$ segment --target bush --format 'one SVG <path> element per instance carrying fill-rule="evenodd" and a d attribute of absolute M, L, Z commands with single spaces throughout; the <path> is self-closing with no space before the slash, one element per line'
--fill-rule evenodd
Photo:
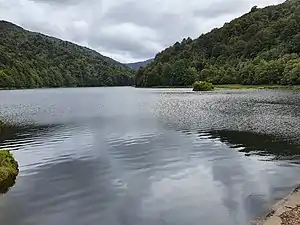
<path fill-rule="evenodd" d="M 203 81 L 196 81 L 193 85 L 193 91 L 210 91 L 214 90 L 214 87 L 212 83 Z"/>
<path fill-rule="evenodd" d="M 7 192 L 10 187 L 13 186 L 14 183 L 19 171 L 18 168 L 18 164 L 16 160 L 14 159 L 12 154 L 8 151 L 4 150 L 0 150 L 0 193 L 3 193 Z"/>

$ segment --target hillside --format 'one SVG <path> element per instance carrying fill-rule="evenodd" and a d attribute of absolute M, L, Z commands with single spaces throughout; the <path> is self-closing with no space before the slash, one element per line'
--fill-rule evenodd
<path fill-rule="evenodd" d="M 155 60 L 147 66 L 139 70 L 136 75 L 136 86 L 183 85 L 190 85 L 196 80 L 206 80 L 218 84 L 228 84 L 232 83 L 247 84 L 278 84 L 289 85 L 300 84 L 300 1 L 296 0 L 289 0 L 284 3 L 279 5 L 271 6 L 261 9 L 253 7 L 250 12 L 230 22 L 225 24 L 222 28 L 214 29 L 210 32 L 202 35 L 198 38 L 194 40 L 190 38 L 184 39 L 181 43 L 177 43 L 156 55 Z"/>
<path fill-rule="evenodd" d="M 133 71 L 122 64 L 100 54 L 90 49 L 65 41 L 38 33 L 31 32 L 11 23 L 4 21 L 0 21 L 0 88 L 27 88 L 50 87 L 98 86 L 129 85 L 133 84 Z"/>
<path fill-rule="evenodd" d="M 129 63 L 125 65 L 135 70 L 138 70 L 139 68 L 147 65 L 155 59 L 149 59 L 147 60 L 138 62 L 130 63 Z"/>

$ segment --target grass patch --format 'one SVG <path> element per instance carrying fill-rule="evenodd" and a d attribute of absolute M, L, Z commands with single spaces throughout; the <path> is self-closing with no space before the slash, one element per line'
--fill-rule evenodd
<path fill-rule="evenodd" d="M 4 193 L 7 192 L 10 187 L 14 185 L 15 181 L 19 171 L 18 168 L 18 164 L 16 160 L 15 160 L 13 156 L 9 151 L 5 150 L 0 150 L 0 193 Z"/>

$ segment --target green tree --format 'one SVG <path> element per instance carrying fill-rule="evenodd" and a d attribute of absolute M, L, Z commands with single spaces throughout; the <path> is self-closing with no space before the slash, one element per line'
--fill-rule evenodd
<path fill-rule="evenodd" d="M 12 87 L 16 86 L 15 85 L 13 78 L 5 73 L 3 70 L 0 70 L 0 88 Z"/>

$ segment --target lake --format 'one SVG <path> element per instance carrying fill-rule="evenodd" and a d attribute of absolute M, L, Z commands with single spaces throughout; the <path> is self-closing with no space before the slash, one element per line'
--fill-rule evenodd
<path fill-rule="evenodd" d="M 114 225 L 197 225 L 201 224 L 214 225 L 245 225 L 267 212 L 270 206 L 300 184 L 300 93 L 287 90 L 227 90 L 203 93 L 194 93 L 189 89 L 139 89 L 124 87 L 122 88 L 85 88 L 0 91 L 0 118 L 16 127 L 12 130 L 7 130 L 2 137 L 0 148 L 11 149 L 20 165 L 20 173 L 15 186 L 6 194 L 0 197 L 0 224 L 15 225 L 51 225 L 55 224 L 70 225 L 93 225 L 97 224 Z"/>

